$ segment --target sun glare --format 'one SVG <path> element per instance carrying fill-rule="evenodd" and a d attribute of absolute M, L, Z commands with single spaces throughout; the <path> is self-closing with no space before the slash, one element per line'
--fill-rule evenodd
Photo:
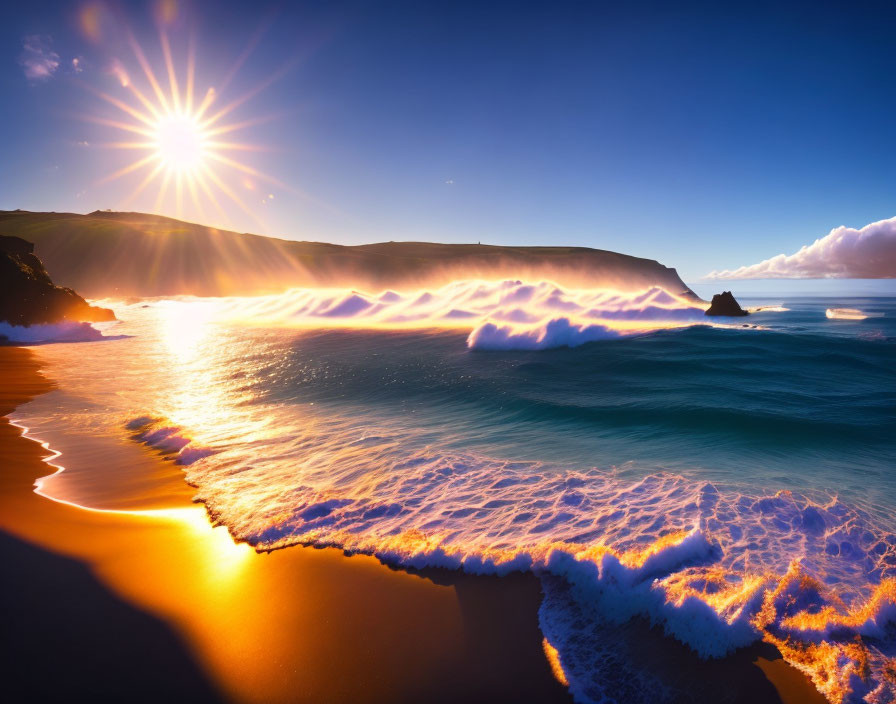
<path fill-rule="evenodd" d="M 137 40 L 129 36 L 132 49 L 145 81 L 136 80 L 119 60 L 115 60 L 115 73 L 122 96 L 98 91 L 98 96 L 121 112 L 115 118 L 92 116 L 86 119 L 126 133 L 131 140 L 104 143 L 105 147 L 142 152 L 136 159 L 100 180 L 99 184 L 126 177 L 140 180 L 119 206 L 124 211 L 142 194 L 156 189 L 155 212 L 172 211 L 182 218 L 185 205 L 192 205 L 196 216 L 206 219 L 206 207 L 216 211 L 226 223 L 229 219 L 223 205 L 229 201 L 258 223 L 258 216 L 242 199 L 251 193 L 240 194 L 242 184 L 249 178 L 290 190 L 287 186 L 232 156 L 234 152 L 261 151 L 262 147 L 234 140 L 232 135 L 269 119 L 260 118 L 237 121 L 227 121 L 234 111 L 275 79 L 276 75 L 224 106 L 216 105 L 220 95 L 246 57 L 246 51 L 223 80 L 219 91 L 209 86 L 204 93 L 196 93 L 195 51 L 191 44 L 183 76 L 178 76 L 167 35 L 163 29 L 160 35 L 167 89 L 157 76 Z"/>
<path fill-rule="evenodd" d="M 192 170 L 202 165 L 205 159 L 206 138 L 201 127 L 193 117 L 185 115 L 180 115 L 162 118 L 155 126 L 155 140 L 156 156 L 166 167 L 178 170 Z"/>

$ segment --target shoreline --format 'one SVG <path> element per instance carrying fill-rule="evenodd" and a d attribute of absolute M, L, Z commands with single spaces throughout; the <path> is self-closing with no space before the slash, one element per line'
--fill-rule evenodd
<path fill-rule="evenodd" d="M 51 452 L 4 418 L 0 424 L 0 451 L 6 460 L 0 480 L 0 527 L 5 552 L 27 544 L 55 575 L 54 593 L 68 581 L 59 556 L 70 566 L 72 559 L 97 580 L 92 591 L 105 594 L 103 601 L 125 603 L 163 629 L 191 677 L 176 668 L 164 692 L 191 691 L 191 678 L 205 701 L 366 701 L 459 700 L 472 690 L 485 698 L 569 702 L 567 690 L 555 680 L 544 654 L 536 617 L 541 587 L 531 574 L 507 581 L 460 578 L 451 585 L 388 568 L 369 556 L 346 557 L 338 549 L 300 548 L 257 554 L 248 545 L 234 543 L 224 527 L 211 527 L 203 508 L 184 499 L 165 508 L 131 512 L 87 510 L 41 497 L 33 491 L 33 481 L 52 472 L 44 461 Z M 40 376 L 37 356 L 28 349 L 0 348 L 0 410 L 4 414 L 55 385 Z M 72 652 L 47 652 L 46 644 L 69 614 L 45 619 L 41 608 L 28 614 L 28 627 L 18 632 L 5 631 L 4 651 L 30 641 L 39 663 L 12 688 L 28 694 L 39 680 L 35 672 L 72 657 Z M 127 635 L 128 645 L 143 658 L 149 632 L 145 627 Z M 146 448 L 144 453 L 164 472 L 180 477 L 181 470 Z M 33 585 L 23 569 L 21 591 L 6 595 L 5 604 L 19 602 Z M 39 698 L 61 698 L 69 688 L 61 681 L 56 692 L 43 692 Z M 120 677 L 120 695 L 132 695 L 134 682 Z M 143 676 L 166 681 L 164 670 L 147 668 Z M 118 679 L 112 670 L 102 677 Z"/>
<path fill-rule="evenodd" d="M 552 670 L 537 620 L 542 588 L 533 574 L 485 577 L 444 570 L 411 571 L 389 568 L 370 556 L 344 556 L 340 550 L 297 547 L 262 554 L 232 540 L 224 527 L 212 527 L 203 508 L 182 498 L 165 498 L 171 504 L 160 509 L 99 511 L 46 499 L 33 491 L 34 480 L 47 474 L 47 455 L 53 452 L 20 432 L 5 416 L 16 407 L 56 386 L 40 374 L 39 358 L 28 349 L 0 347 L 0 451 L 10 459 L 0 478 L 0 547 L 11 561 L 29 555 L 4 603 L 19 602 L 44 581 L 37 574 L 52 574 L 56 594 L 74 580 L 96 603 L 104 629 L 116 626 L 122 608 L 147 621 L 116 640 L 115 647 L 140 652 L 163 637 L 178 667 L 146 667 L 155 685 L 202 701 L 366 701 L 457 700 L 572 701 Z M 701 661 L 683 646 L 640 622 L 627 629 L 631 640 L 660 671 L 728 701 L 825 702 L 816 689 L 771 646 L 757 645 L 719 661 Z M 46 643 L 70 614 L 31 608 L 20 614 L 26 627 L 10 630 L 6 640 L 33 644 L 43 670 L 49 661 L 71 659 L 72 652 L 47 652 Z M 133 694 L 134 673 L 119 677 L 108 667 L 103 682 L 123 687 L 118 696 Z M 180 478 L 180 469 L 147 449 L 143 451 L 162 473 Z M 27 694 L 38 680 L 32 675 L 18 683 Z M 97 645 L 115 655 L 108 639 L 97 638 Z M 60 680 L 56 696 L 73 691 Z M 67 606 L 76 615 L 82 599 Z M 79 570 L 88 582 L 70 577 Z M 66 606 L 60 597 L 53 608 Z"/>

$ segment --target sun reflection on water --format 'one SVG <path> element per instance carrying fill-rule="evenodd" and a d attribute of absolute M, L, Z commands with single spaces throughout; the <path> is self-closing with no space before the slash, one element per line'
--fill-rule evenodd
<path fill-rule="evenodd" d="M 222 356 L 227 354 L 226 339 L 214 322 L 215 306 L 212 302 L 190 301 L 164 307 L 158 320 L 162 347 L 159 352 L 163 364 L 169 371 L 170 387 L 159 406 L 150 410 L 152 414 L 161 413 L 165 421 L 178 429 L 178 434 L 195 446 L 197 442 L 212 438 L 216 430 L 227 426 L 233 419 L 234 397 L 226 377 L 228 366 L 218 363 Z"/>
<path fill-rule="evenodd" d="M 163 314 L 160 318 L 160 328 L 166 348 L 177 363 L 186 364 L 194 361 L 210 333 L 210 325 L 215 315 L 214 304 L 202 301 L 179 301 L 170 305 L 165 305 Z"/>

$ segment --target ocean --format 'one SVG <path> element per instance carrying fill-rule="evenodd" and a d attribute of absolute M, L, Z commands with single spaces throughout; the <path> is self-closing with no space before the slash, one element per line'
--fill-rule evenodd
<path fill-rule="evenodd" d="M 549 282 L 461 282 L 430 292 L 297 291 L 256 299 L 157 299 L 111 303 L 122 322 L 104 328 L 105 339 L 40 348 L 60 388 L 18 409 L 14 419 L 61 451 L 66 470 L 39 482 L 47 496 L 94 508 L 116 508 L 126 468 L 113 477 L 107 467 L 66 465 L 65 432 L 112 436 L 155 448 L 179 466 L 213 519 L 261 551 L 309 543 L 368 553 L 401 568 L 443 567 L 485 574 L 531 571 L 541 576 L 545 597 L 538 617 L 547 646 L 557 657 L 576 701 L 662 699 L 663 682 L 612 655 L 630 619 L 644 618 L 704 657 L 720 657 L 759 640 L 771 642 L 833 701 L 891 701 L 896 695 L 896 368 L 896 298 L 758 298 L 739 301 L 756 311 L 746 318 L 709 319 L 695 300 L 658 289 L 633 294 L 565 289 Z"/>

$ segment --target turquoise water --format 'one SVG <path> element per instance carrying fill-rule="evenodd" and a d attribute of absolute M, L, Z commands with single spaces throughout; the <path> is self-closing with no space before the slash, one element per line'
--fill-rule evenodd
<path fill-rule="evenodd" d="M 402 297 L 295 293 L 267 301 L 155 301 L 118 307 L 120 339 L 45 348 L 66 392 L 32 405 L 49 416 L 21 421 L 44 428 L 72 423 L 148 443 L 181 465 L 198 498 L 236 537 L 264 550 L 302 544 L 333 545 L 407 567 L 437 566 L 486 574 L 528 569 L 541 577 L 546 595 L 539 617 L 545 637 L 557 651 L 576 701 L 599 701 L 625 685 L 626 701 L 654 701 L 662 686 L 643 672 L 608 672 L 614 631 L 633 618 L 645 618 L 704 657 L 719 657 L 762 639 L 774 643 L 832 699 L 891 701 L 895 687 L 886 675 L 896 656 L 896 349 L 896 298 L 798 298 L 741 300 L 744 306 L 766 307 L 745 318 L 710 321 L 687 303 L 654 291 L 617 315 L 628 323 L 645 314 L 680 325 L 644 331 L 580 323 L 601 303 L 600 320 L 612 319 L 606 297 L 541 287 L 537 305 L 519 282 L 489 291 L 514 307 L 490 307 L 492 320 L 536 319 L 539 340 L 577 346 L 545 346 L 527 329 L 476 337 L 483 324 L 434 329 L 427 311 L 423 326 L 294 325 L 297 304 L 350 318 Z M 479 284 L 451 289 L 450 303 L 431 308 L 462 318 L 481 294 Z M 440 298 L 414 294 L 400 313 Z M 574 309 L 578 318 L 555 324 L 556 312 Z M 54 477 L 56 491 L 66 493 L 65 473 Z M 90 505 L 90 492 L 66 498 Z M 244 318 L 212 314 L 237 309 Z"/>
<path fill-rule="evenodd" d="M 415 427 L 426 432 L 421 441 L 505 458 L 553 462 L 566 468 L 613 467 L 630 476 L 666 469 L 699 479 L 747 484 L 763 489 L 824 488 L 852 497 L 863 504 L 891 507 L 896 499 L 896 356 L 896 299 L 799 299 L 786 301 L 787 312 L 758 312 L 744 320 L 765 330 L 694 327 L 604 341 L 579 347 L 538 351 L 478 352 L 465 349 L 465 333 L 324 331 L 297 334 L 283 344 L 282 352 L 260 361 L 259 372 L 283 382 L 257 386 L 264 398 L 282 404 L 315 402 L 345 413 L 361 411 L 372 419 L 412 418 Z M 849 307 L 884 316 L 855 321 L 826 319 L 826 308 Z M 759 306 L 773 302 L 757 298 L 744 304 Z"/>

